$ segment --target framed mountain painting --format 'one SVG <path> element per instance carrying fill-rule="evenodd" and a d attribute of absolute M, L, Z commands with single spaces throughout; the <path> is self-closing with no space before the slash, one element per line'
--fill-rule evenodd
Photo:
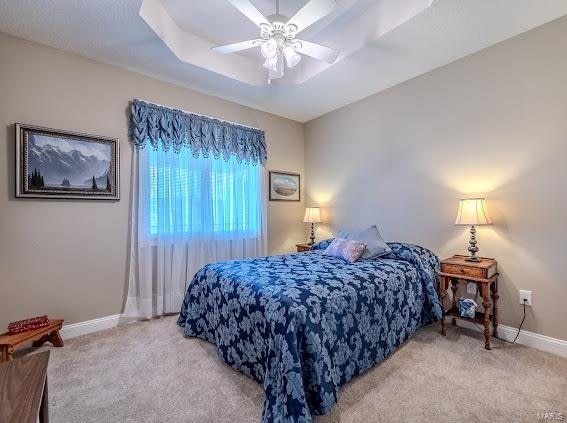
<path fill-rule="evenodd" d="M 119 200 L 119 139 L 51 129 L 16 123 L 16 197 L 74 199 Z"/>
<path fill-rule="evenodd" d="M 269 201 L 300 201 L 300 175 L 295 173 L 275 171 L 269 171 Z"/>

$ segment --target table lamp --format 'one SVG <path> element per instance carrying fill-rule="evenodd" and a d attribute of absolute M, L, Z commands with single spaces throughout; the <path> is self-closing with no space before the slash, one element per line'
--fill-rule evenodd
<path fill-rule="evenodd" d="M 488 225 L 492 224 L 487 212 L 486 202 L 484 198 L 473 198 L 469 199 L 461 199 L 459 202 L 458 214 L 454 225 L 471 225 L 468 251 L 470 252 L 470 256 L 464 260 L 468 261 L 475 262 L 479 262 L 482 260 L 475 255 L 479 249 L 476 245 L 476 231 L 475 226 L 480 225 Z"/>
<path fill-rule="evenodd" d="M 307 207 L 306 210 L 303 221 L 305 223 L 311 223 L 311 232 L 310 241 L 309 245 L 313 245 L 315 241 L 314 230 L 314 224 L 323 222 L 321 221 L 320 208 L 318 207 Z"/>

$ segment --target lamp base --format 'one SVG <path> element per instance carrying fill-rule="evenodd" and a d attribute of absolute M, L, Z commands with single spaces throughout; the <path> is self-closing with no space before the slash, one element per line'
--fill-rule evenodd
<path fill-rule="evenodd" d="M 480 262 L 481 260 L 480 258 L 476 256 L 476 253 L 480 250 L 477 246 L 476 235 L 476 230 L 474 226 L 475 225 L 472 225 L 470 231 L 470 237 L 468 251 L 470 252 L 470 256 L 465 259 L 465 261 L 474 262 Z"/>
<path fill-rule="evenodd" d="M 311 223 L 311 227 L 310 242 L 307 244 L 311 246 L 314 245 L 315 241 L 314 230 L 314 223 Z"/>

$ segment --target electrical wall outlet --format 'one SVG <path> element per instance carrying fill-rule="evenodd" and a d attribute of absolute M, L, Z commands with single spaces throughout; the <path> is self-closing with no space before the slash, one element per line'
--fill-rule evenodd
<path fill-rule="evenodd" d="M 522 290 L 519 291 L 520 300 L 520 304 L 524 304 L 524 300 L 526 300 L 526 305 L 532 306 L 532 291 Z"/>
<path fill-rule="evenodd" d="M 475 295 L 477 291 L 477 287 L 476 283 L 468 283 L 466 289 L 468 294 L 470 294 Z"/>

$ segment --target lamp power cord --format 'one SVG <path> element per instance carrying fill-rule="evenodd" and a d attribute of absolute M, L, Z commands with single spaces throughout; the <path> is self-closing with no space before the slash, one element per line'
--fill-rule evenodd
<path fill-rule="evenodd" d="M 526 307 L 527 299 L 524 298 L 523 303 L 523 316 L 522 320 L 518 329 L 518 331 L 512 343 L 515 343 L 520 333 L 522 327 L 524 323 L 526 316 Z"/>

